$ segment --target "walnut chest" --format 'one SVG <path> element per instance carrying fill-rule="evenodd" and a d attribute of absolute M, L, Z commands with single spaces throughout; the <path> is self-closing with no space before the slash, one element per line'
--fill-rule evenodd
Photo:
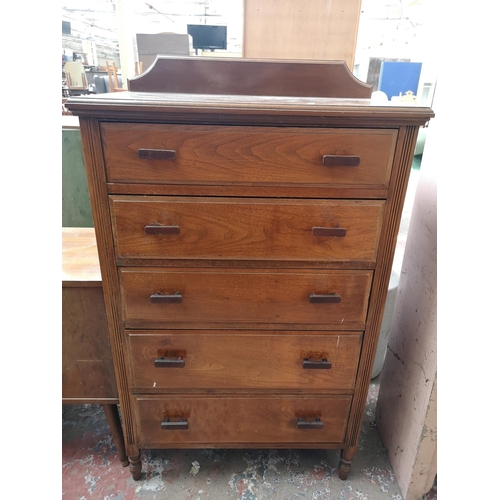
<path fill-rule="evenodd" d="M 125 439 L 134 479 L 141 476 L 140 449 L 225 447 L 258 448 L 341 448 L 340 476 L 346 479 L 357 445 L 389 280 L 397 233 L 418 130 L 434 115 L 429 108 L 371 105 L 369 87 L 355 80 L 342 63 L 271 62 L 161 58 L 150 72 L 129 82 L 132 91 L 70 99 L 66 105 L 80 120 Z M 307 82 L 308 68 L 322 64 L 324 82 Z"/>

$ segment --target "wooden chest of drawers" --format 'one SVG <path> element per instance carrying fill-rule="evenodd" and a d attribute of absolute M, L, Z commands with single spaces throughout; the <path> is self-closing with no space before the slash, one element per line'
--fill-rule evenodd
<path fill-rule="evenodd" d="M 100 258 L 105 299 L 127 449 L 134 479 L 141 477 L 140 448 L 239 447 L 341 448 L 340 477 L 346 479 L 356 449 L 388 284 L 399 221 L 418 130 L 433 114 L 429 108 L 374 107 L 368 99 L 266 96 L 263 82 L 256 83 L 254 96 L 220 95 L 207 84 L 205 95 L 139 92 L 156 74 L 154 70 L 129 84 L 134 92 L 73 99 L 66 105 L 80 120 Z M 237 81 L 250 61 L 212 61 L 213 74 Z M 286 69 L 294 65 L 307 75 L 307 63 L 258 63 L 253 69 L 273 64 Z M 163 63 L 175 73 L 176 59 L 163 59 L 155 67 L 160 72 Z M 354 96 L 361 86 L 366 98 L 370 89 L 352 80 Z M 196 73 L 198 60 L 182 61 Z M 344 64 L 335 66 L 339 74 L 346 71 Z"/>

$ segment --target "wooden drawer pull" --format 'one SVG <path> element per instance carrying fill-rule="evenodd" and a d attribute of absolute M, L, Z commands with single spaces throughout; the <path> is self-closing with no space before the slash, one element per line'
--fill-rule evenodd
<path fill-rule="evenodd" d="M 138 156 L 140 159 L 161 160 L 167 160 L 172 161 L 176 160 L 176 150 L 148 149 L 142 149 L 142 148 L 138 150 Z"/>
<path fill-rule="evenodd" d="M 161 422 L 161 429 L 164 430 L 183 430 L 188 429 L 188 420 L 186 419 L 182 419 L 178 421 L 172 421 L 168 419 L 166 419 Z"/>
<path fill-rule="evenodd" d="M 360 163 L 360 156 L 352 156 L 330 155 L 323 155 L 323 165 L 328 166 L 358 166 Z"/>
<path fill-rule="evenodd" d="M 151 295 L 150 298 L 150 302 L 153 303 L 181 303 L 183 299 L 181 294 L 178 292 L 174 293 L 176 294 L 162 294 L 156 293 Z"/>
<path fill-rule="evenodd" d="M 332 363 L 325 358 L 324 358 L 320 360 L 312 360 L 308 358 L 304 358 L 302 364 L 303 369 L 331 369 L 332 367 Z"/>
<path fill-rule="evenodd" d="M 174 226 L 152 225 L 145 225 L 144 230 L 145 234 L 150 235 L 169 235 L 180 234 L 180 226 Z"/>
<path fill-rule="evenodd" d="M 313 420 L 306 420 L 300 417 L 297 421 L 297 428 L 300 429 L 322 429 L 324 426 L 324 422 L 322 422 L 320 418 L 317 418 Z"/>
<path fill-rule="evenodd" d="M 180 357 L 160 357 L 154 360 L 154 367 L 161 368 L 184 368 L 185 364 L 184 358 L 179 356 Z"/>
<path fill-rule="evenodd" d="M 309 295 L 309 302 L 312 303 L 340 303 L 341 301 L 341 296 L 336 294 L 314 294 L 314 293 Z"/>
<path fill-rule="evenodd" d="M 346 236 L 346 228 L 337 227 L 333 228 L 325 227 L 313 227 L 312 230 L 312 234 L 315 236 L 335 236 L 342 237 Z"/>

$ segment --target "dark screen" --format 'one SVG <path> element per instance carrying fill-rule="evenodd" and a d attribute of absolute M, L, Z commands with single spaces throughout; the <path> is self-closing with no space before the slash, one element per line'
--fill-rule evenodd
<path fill-rule="evenodd" d="M 192 36 L 193 40 L 193 49 L 227 49 L 227 26 L 195 25 L 188 25 L 188 34 Z"/>

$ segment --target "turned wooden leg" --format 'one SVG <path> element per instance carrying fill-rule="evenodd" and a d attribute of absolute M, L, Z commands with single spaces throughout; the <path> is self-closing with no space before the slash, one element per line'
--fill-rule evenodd
<path fill-rule="evenodd" d="M 137 481 L 141 479 L 142 473 L 142 463 L 140 459 L 140 454 L 136 455 L 138 456 L 129 456 L 130 466 L 130 471 L 134 480 Z"/>
<path fill-rule="evenodd" d="M 104 411 L 109 425 L 118 454 L 121 464 L 125 467 L 129 465 L 129 461 L 127 456 L 125 450 L 124 438 L 119 415 L 118 408 L 116 404 L 103 404 Z"/>
<path fill-rule="evenodd" d="M 142 463 L 140 459 L 140 451 L 136 445 L 134 444 L 127 443 L 126 448 L 127 456 L 128 454 L 130 464 L 129 469 L 131 473 L 134 480 L 137 481 L 141 479 L 142 473 Z"/>
<path fill-rule="evenodd" d="M 357 447 L 349 447 L 342 450 L 341 453 L 339 465 L 338 470 L 339 468 L 339 478 L 342 480 L 346 480 L 350 472 L 351 468 L 351 461 L 355 454 Z"/>

